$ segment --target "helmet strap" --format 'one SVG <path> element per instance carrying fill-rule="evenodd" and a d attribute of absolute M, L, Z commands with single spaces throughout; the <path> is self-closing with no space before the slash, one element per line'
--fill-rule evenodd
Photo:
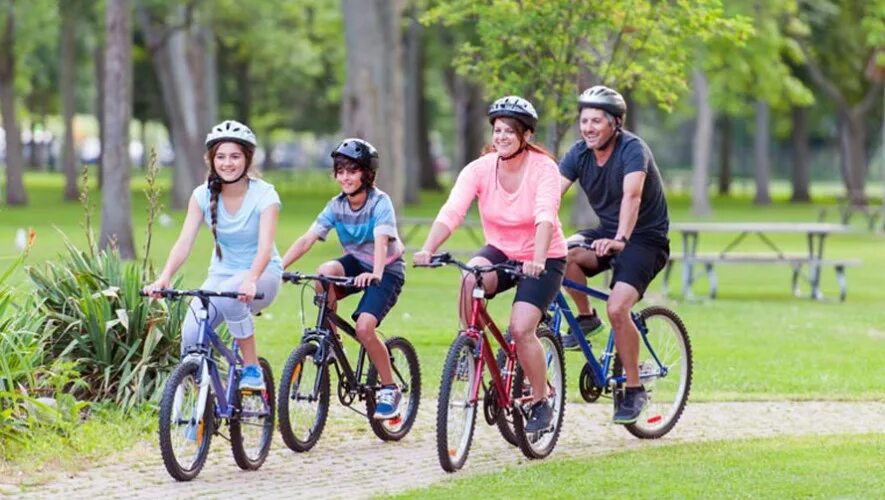
<path fill-rule="evenodd" d="M 517 151 L 512 154 L 505 157 L 506 156 L 498 156 L 499 159 L 502 160 L 506 161 L 511 159 L 514 158 L 522 153 L 526 148 L 524 144 L 522 144 L 518 149 Z"/>
<path fill-rule="evenodd" d="M 222 184 L 234 184 L 238 182 L 244 178 L 247 174 L 248 169 L 244 169 L 240 176 L 233 180 L 229 181 L 225 180 L 215 172 L 213 168 L 212 177 Z"/>
<path fill-rule="evenodd" d="M 616 138 L 620 133 L 621 130 L 620 125 L 617 125 L 614 132 L 606 142 L 599 147 L 593 149 L 600 152 L 606 150 L 608 147 Z"/>

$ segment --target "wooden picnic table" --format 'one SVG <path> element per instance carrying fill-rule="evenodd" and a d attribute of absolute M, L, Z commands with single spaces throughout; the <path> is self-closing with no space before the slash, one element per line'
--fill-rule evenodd
<path fill-rule="evenodd" d="M 401 217 L 397 219 L 398 230 L 402 241 L 407 251 L 417 250 L 420 246 L 422 242 L 413 242 L 414 237 L 424 230 L 430 230 L 435 219 L 431 217 Z M 477 247 L 469 250 L 470 252 L 474 252 L 485 244 L 485 242 L 480 221 L 472 218 L 465 218 L 456 230 L 463 230 Z M 453 250 L 456 252 L 469 252 L 465 250 Z"/>
<path fill-rule="evenodd" d="M 681 253 L 673 253 L 665 269 L 664 286 L 666 291 L 672 264 L 677 261 L 682 261 L 682 292 L 685 297 L 692 297 L 691 287 L 696 280 L 695 265 L 704 265 L 710 285 L 710 296 L 715 298 L 718 285 L 715 274 L 715 264 L 783 264 L 793 267 L 792 287 L 794 295 L 800 296 L 798 284 L 800 276 L 806 279 L 811 288 L 810 295 L 813 299 L 823 298 L 820 286 L 821 270 L 823 266 L 831 266 L 835 268 L 840 288 L 840 299 L 845 300 L 846 292 L 845 267 L 859 265 L 860 261 L 856 259 L 824 259 L 825 241 L 829 235 L 848 232 L 848 227 L 841 224 L 818 223 L 752 222 L 689 222 L 671 224 L 670 231 L 679 233 L 681 237 Z M 698 254 L 698 240 L 702 233 L 733 233 L 737 235 L 720 251 L 712 254 Z M 794 233 L 805 234 L 807 245 L 805 253 L 787 254 L 772 240 L 771 235 L 776 233 Z M 750 235 L 758 237 L 765 245 L 767 251 L 760 253 L 751 253 L 734 251 Z M 808 266 L 808 275 L 802 275 L 802 268 Z"/>

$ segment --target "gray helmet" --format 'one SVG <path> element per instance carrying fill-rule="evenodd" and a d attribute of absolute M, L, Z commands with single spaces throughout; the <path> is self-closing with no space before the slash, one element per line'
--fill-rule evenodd
<path fill-rule="evenodd" d="M 255 148 L 257 145 L 256 137 L 249 127 L 235 120 L 226 120 L 213 127 L 206 137 L 206 145 L 207 149 L 220 142 L 229 141 L 236 142 L 246 147 Z"/>
<path fill-rule="evenodd" d="M 626 103 L 623 97 L 616 91 L 602 85 L 598 85 L 587 89 L 578 97 L 578 101 L 579 109 L 590 108 L 597 108 L 605 111 L 616 117 L 621 118 L 626 113 L 627 109 Z"/>
<path fill-rule="evenodd" d="M 494 124 L 495 119 L 502 117 L 510 117 L 518 120 L 526 126 L 530 130 L 534 132 L 538 119 L 538 115 L 533 105 L 527 100 L 518 96 L 512 95 L 497 99 L 489 108 L 488 113 L 489 123 Z"/>
<path fill-rule="evenodd" d="M 379 156 L 375 147 L 367 141 L 357 138 L 349 138 L 342 141 L 331 153 L 331 157 L 343 156 L 352 160 L 365 169 L 377 171 L 379 162 Z"/>

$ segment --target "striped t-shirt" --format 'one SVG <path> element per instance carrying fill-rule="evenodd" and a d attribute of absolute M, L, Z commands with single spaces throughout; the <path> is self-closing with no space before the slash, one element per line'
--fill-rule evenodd
<path fill-rule="evenodd" d="M 351 208 L 346 195 L 342 193 L 332 198 L 311 226 L 310 231 L 318 236 L 321 240 L 325 240 L 330 230 L 334 228 L 345 253 L 355 256 L 368 272 L 372 272 L 374 263 L 374 242 L 376 237 L 384 235 L 390 238 L 388 249 L 385 272 L 390 272 L 400 277 L 405 276 L 405 264 L 403 259 L 404 247 L 399 237 L 393 205 L 389 195 L 376 188 L 369 188 L 365 202 L 357 211 Z"/>

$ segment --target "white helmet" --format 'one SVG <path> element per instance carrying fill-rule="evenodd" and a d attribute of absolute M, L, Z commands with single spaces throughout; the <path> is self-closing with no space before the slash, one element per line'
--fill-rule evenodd
<path fill-rule="evenodd" d="M 241 144 L 246 147 L 255 148 L 257 145 L 256 137 L 249 127 L 235 120 L 225 120 L 212 128 L 206 137 L 206 145 L 207 149 L 211 148 L 214 144 L 224 141 L 233 141 Z"/>

